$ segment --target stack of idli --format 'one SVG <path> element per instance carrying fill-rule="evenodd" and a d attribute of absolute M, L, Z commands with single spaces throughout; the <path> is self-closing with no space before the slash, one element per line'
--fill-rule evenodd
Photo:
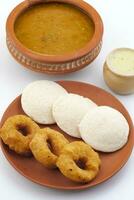
<path fill-rule="evenodd" d="M 28 85 L 24 90 L 22 94 L 21 101 L 22 107 L 25 113 L 29 116 L 35 121 L 41 124 L 52 124 L 57 123 L 57 124 L 61 130 L 73 137 L 81 138 L 88 144 L 96 150 L 104 152 L 113 152 L 123 147 L 127 142 L 129 134 L 129 126 L 127 121 L 121 113 L 115 109 L 108 106 L 99 106 L 94 102 L 90 99 L 76 94 L 69 93 L 61 86 L 57 83 L 52 81 L 40 80 L 42 81 L 36 81 Z"/>

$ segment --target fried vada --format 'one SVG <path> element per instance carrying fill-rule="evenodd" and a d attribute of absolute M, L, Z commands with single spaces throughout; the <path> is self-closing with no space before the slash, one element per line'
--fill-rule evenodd
<path fill-rule="evenodd" d="M 65 146 L 65 147 L 62 152 L 57 161 L 57 166 L 63 175 L 72 180 L 76 182 L 78 182 L 85 183 L 90 181 L 95 178 L 99 171 L 101 161 L 100 160 L 98 153 L 97 153 L 88 145 L 83 142 L 79 141 L 75 141 Z"/>
<path fill-rule="evenodd" d="M 31 152 L 29 147 L 29 143 L 30 143 L 35 133 L 40 129 L 38 125 L 31 119 L 28 117 L 24 115 L 16 115 L 11 117 L 10 117 L 6 120 L 4 124 L 0 130 L 0 136 L 5 144 L 9 146 L 9 148 L 15 151 L 16 153 L 25 155 L 29 155 Z"/>
<path fill-rule="evenodd" d="M 49 168 L 56 168 L 56 164 L 58 157 L 60 154 L 62 150 L 65 146 L 65 145 L 69 143 L 67 139 L 60 133 L 59 132 L 49 128 L 43 128 L 45 129 L 40 129 L 36 134 L 32 140 L 30 144 L 30 148 L 36 160 L 38 161 L 46 167 Z"/>

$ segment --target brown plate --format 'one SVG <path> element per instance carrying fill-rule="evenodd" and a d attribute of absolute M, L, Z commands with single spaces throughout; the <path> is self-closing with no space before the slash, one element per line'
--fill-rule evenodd
<path fill-rule="evenodd" d="M 100 153 L 100 155 L 102 162 L 101 168 L 99 173 L 95 179 L 89 183 L 85 184 L 76 183 L 64 177 L 58 170 L 59 169 L 53 170 L 49 170 L 44 167 L 36 161 L 33 157 L 27 158 L 19 155 L 12 151 L 2 142 L 1 143 L 2 150 L 7 159 L 16 170 L 24 176 L 29 179 L 39 184 L 53 188 L 60 189 L 64 189 L 68 190 L 70 189 L 75 190 L 88 188 L 96 185 L 105 181 L 111 177 L 122 168 L 127 161 L 132 151 L 133 145 L 134 133 L 133 124 L 131 119 L 127 111 L 124 107 L 115 97 L 103 90 L 99 88 L 89 84 L 77 82 L 69 81 L 59 81 L 58 83 L 64 87 L 69 92 L 79 94 L 89 98 L 99 105 L 105 105 L 110 106 L 120 111 L 124 115 L 128 122 L 130 127 L 130 133 L 128 141 L 126 145 L 120 150 L 113 153 Z M 13 115 L 20 114 L 24 114 L 24 113 L 21 107 L 21 97 L 19 96 L 11 103 L 5 112 L 2 118 L 1 126 L 8 117 Z M 71 141 L 76 140 L 76 139 L 71 137 L 64 133 L 63 134 Z M 54 129 L 62 131 L 55 125 L 49 126 Z"/>

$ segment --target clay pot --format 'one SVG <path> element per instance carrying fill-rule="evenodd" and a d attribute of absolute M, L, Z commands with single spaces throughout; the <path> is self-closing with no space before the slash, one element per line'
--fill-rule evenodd
<path fill-rule="evenodd" d="M 53 74 L 62 74 L 71 72 L 76 71 L 81 69 L 90 63 L 96 58 L 100 51 L 102 45 L 103 25 L 102 21 L 99 15 L 95 9 L 91 6 L 85 2 L 81 0 L 29 0 L 25 0 L 13 9 L 13 10 L 10 14 L 7 20 L 6 28 L 7 36 L 7 45 L 9 50 L 12 55 L 19 63 L 28 68 L 35 71 L 44 73 Z M 63 2 L 71 4 L 81 9 L 81 10 L 89 15 L 93 21 L 95 26 L 95 32 L 92 39 L 87 43 L 85 47 L 77 51 L 75 54 L 73 53 L 63 55 L 55 56 L 50 56 L 42 55 L 32 51 L 21 44 L 16 37 L 14 30 L 14 24 L 18 16 L 29 7 L 35 4 L 42 3 L 51 2 Z"/>
<path fill-rule="evenodd" d="M 107 57 L 105 62 L 104 65 L 103 71 L 104 79 L 109 88 L 110 88 L 115 92 L 118 94 L 125 95 L 129 94 L 134 93 L 134 75 L 127 75 L 127 74 L 125 75 L 118 73 L 112 70 L 108 63 L 108 61 L 110 53 Z M 124 50 L 128 48 L 119 48 L 121 49 L 116 49 L 112 52 L 111 53 L 111 54 L 115 52 L 117 50 Z M 133 51 L 132 48 L 131 50 Z"/>

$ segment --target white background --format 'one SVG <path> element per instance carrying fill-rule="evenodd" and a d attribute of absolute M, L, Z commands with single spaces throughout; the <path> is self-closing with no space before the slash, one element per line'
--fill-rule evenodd
<path fill-rule="evenodd" d="M 106 56 L 112 49 L 120 47 L 129 47 L 134 48 L 134 0 L 86 0 L 98 10 L 102 17 L 104 24 L 105 31 L 104 34 L 104 41 L 102 50 L 98 58 L 88 67 L 78 72 L 63 76 L 49 76 L 33 72 L 26 69 L 21 66 L 12 58 L 7 49 L 5 39 L 6 39 L 5 26 L 6 19 L 9 13 L 17 4 L 21 2 L 20 0 L 1 0 L 0 3 L 0 119 L 4 111 L 8 105 L 15 97 L 21 93 L 23 88 L 30 82 L 39 79 L 61 80 L 60 79 L 84 81 L 91 83 L 103 88 L 112 93 L 104 83 L 102 71 L 104 61 Z M 83 191 L 60 191 L 46 188 L 35 184 L 24 178 L 13 169 L 7 161 L 0 150 L 0 198 L 3 200 L 11 199 L 18 200 L 24 200 L 25 198 L 29 200 L 40 200 L 38 199 L 52 200 L 81 199 L 107 200 L 109 198 L 113 200 L 120 200 L 133 199 L 134 195 L 134 152 L 125 167 L 116 175 L 106 182 L 96 187 Z M 134 95 L 124 96 L 120 96 L 113 93 L 127 108 L 133 120 L 134 120 Z"/>

